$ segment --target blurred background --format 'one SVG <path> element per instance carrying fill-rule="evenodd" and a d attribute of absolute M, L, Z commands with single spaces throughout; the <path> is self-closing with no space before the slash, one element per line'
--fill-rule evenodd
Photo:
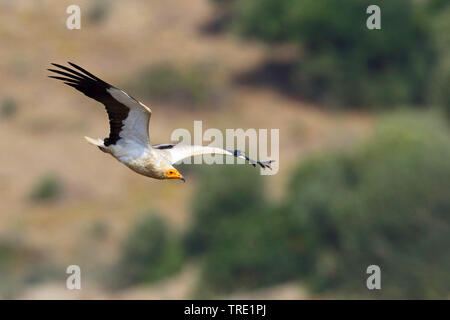
<path fill-rule="evenodd" d="M 0 0 L 0 272 L 0 297 L 20 299 L 52 298 L 149 299 L 214 298 L 317 299 L 340 298 L 374 299 L 429 298 L 448 299 L 450 295 L 450 138 L 450 4 L 444 0 L 319 0 L 240 0 L 94 1 Z M 136 174 L 84 141 L 83 136 L 106 137 L 109 128 L 102 105 L 46 77 L 50 62 L 62 63 L 72 61 L 133 95 L 152 108 L 151 135 L 152 143 L 167 143 L 174 128 L 193 129 L 193 120 L 203 120 L 203 128 L 280 128 L 280 170 L 276 176 L 262 176 L 250 165 L 184 165 L 180 170 L 187 178 L 187 184 L 152 180 Z M 66 267 L 72 264 L 81 266 L 82 290 L 66 290 Z M 66 8 L 73 3 L 81 7 L 81 30 L 66 29 Z M 381 7 L 381 30 L 366 29 L 366 8 L 373 3 Z M 373 264 L 381 266 L 381 290 L 366 289 L 366 268 Z"/>

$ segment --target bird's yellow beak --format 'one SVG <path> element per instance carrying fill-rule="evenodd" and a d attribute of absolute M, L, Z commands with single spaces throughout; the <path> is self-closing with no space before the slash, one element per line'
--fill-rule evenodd
<path fill-rule="evenodd" d="M 175 169 L 168 169 L 166 173 L 166 178 L 169 179 L 179 179 L 185 182 L 185 180 L 183 176 Z"/>

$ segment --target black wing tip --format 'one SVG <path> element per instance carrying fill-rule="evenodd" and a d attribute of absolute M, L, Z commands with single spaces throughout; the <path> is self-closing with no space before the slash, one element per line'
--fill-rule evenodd
<path fill-rule="evenodd" d="M 60 64 L 53 62 L 51 62 L 49 63 L 55 66 L 62 66 Z M 72 65 L 76 65 L 76 64 L 70 61 L 67 61 L 68 64 Z"/>
<path fill-rule="evenodd" d="M 113 87 L 113 86 L 99 78 L 94 75 L 81 67 L 71 62 L 67 62 L 71 67 L 60 65 L 61 64 L 51 62 L 50 64 L 60 69 L 47 68 L 48 71 L 61 75 L 67 78 L 68 81 L 76 83 L 77 85 L 86 86 L 91 87 L 89 86 L 97 85 L 105 88 L 105 89 Z M 58 80 L 63 80 L 62 78 Z"/>
<path fill-rule="evenodd" d="M 266 168 L 270 169 L 271 171 L 272 169 L 271 165 L 274 161 L 275 163 L 275 160 L 271 160 L 263 162 L 258 161 L 258 163 L 261 167 L 265 169 Z"/>
<path fill-rule="evenodd" d="M 105 85 L 111 86 L 99 78 L 83 68 L 73 62 L 67 61 L 67 62 L 73 69 L 69 68 L 71 67 L 66 66 L 56 63 L 51 62 L 50 64 L 61 69 L 69 72 L 74 76 L 82 77 L 86 80 L 96 81 L 101 83 Z M 54 70 L 46 69 L 53 72 L 62 72 L 59 70 Z"/>
<path fill-rule="evenodd" d="M 67 62 L 68 64 L 75 67 L 75 66 L 78 67 L 79 67 L 79 66 L 72 62 L 68 61 Z"/>
<path fill-rule="evenodd" d="M 261 166 L 261 168 L 265 169 L 267 168 L 271 170 L 272 170 L 271 165 L 276 160 L 260 161 L 255 161 L 246 156 L 241 150 L 234 150 L 230 152 L 236 157 L 243 156 L 247 162 L 248 161 L 254 168 L 257 165 Z"/>
<path fill-rule="evenodd" d="M 74 63 L 68 61 L 67 63 L 74 68 L 82 72 L 86 75 L 94 80 L 101 82 L 106 84 L 106 82 L 105 82 L 90 72 L 78 65 Z"/>
<path fill-rule="evenodd" d="M 72 62 L 68 61 L 67 62 L 68 64 L 73 67 L 79 69 L 77 68 L 82 68 L 80 66 Z"/>
<path fill-rule="evenodd" d="M 175 144 L 156 144 L 158 145 L 153 145 L 152 147 L 160 150 L 171 149 L 175 146 L 177 145 Z"/>
<path fill-rule="evenodd" d="M 59 68 L 63 68 L 64 66 L 60 64 L 56 63 L 52 63 L 54 62 L 50 63 L 52 65 Z"/>
<path fill-rule="evenodd" d="M 64 65 L 56 63 L 52 62 L 49 63 L 52 65 L 57 67 L 61 67 Z M 67 61 L 67 63 L 73 66 L 73 65 L 77 65 L 71 62 Z"/>
<path fill-rule="evenodd" d="M 65 78 L 56 76 L 49 75 L 48 77 L 54 79 L 62 81 L 65 84 L 72 87 L 77 89 L 79 87 L 79 83 L 75 80 L 69 78 Z"/>
<path fill-rule="evenodd" d="M 67 80 L 61 77 L 50 75 L 49 75 L 46 77 L 58 80 L 66 81 L 64 80 Z"/>

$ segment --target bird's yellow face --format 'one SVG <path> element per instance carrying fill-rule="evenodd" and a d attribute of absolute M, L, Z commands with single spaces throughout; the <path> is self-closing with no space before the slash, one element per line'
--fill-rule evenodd
<path fill-rule="evenodd" d="M 169 179 L 179 179 L 185 182 L 185 181 L 184 177 L 175 169 L 173 168 L 166 171 L 166 178 Z"/>

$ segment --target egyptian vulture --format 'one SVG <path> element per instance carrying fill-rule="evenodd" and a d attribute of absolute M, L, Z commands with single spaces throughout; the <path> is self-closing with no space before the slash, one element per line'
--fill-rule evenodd
<path fill-rule="evenodd" d="M 134 171 L 142 175 L 157 179 L 180 179 L 185 182 L 184 178 L 172 165 L 187 157 L 207 154 L 221 154 L 244 159 L 254 166 L 259 165 L 263 168 L 270 168 L 272 160 L 261 162 L 250 159 L 238 150 L 230 151 L 219 148 L 206 146 L 175 144 L 170 143 L 154 145 L 150 144 L 148 128 L 152 110 L 123 91 L 107 83 L 74 63 L 68 62 L 72 68 L 53 63 L 51 64 L 60 69 L 46 69 L 56 74 L 48 77 L 60 80 L 91 98 L 101 103 L 105 106 L 109 118 L 110 130 L 109 136 L 103 140 L 84 137 L 88 142 L 96 146 L 102 151 L 108 153 Z"/>

